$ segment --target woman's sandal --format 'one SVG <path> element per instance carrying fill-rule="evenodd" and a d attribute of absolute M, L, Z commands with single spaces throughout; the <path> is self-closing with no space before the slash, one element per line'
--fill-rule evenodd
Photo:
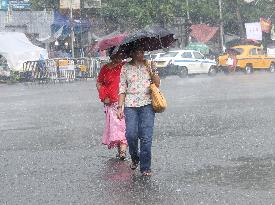
<path fill-rule="evenodd" d="M 152 172 L 150 171 L 144 171 L 142 174 L 142 176 L 152 176 Z"/>
<path fill-rule="evenodd" d="M 130 165 L 130 167 L 133 171 L 134 170 L 138 167 L 139 162 L 137 161 L 132 161 Z"/>

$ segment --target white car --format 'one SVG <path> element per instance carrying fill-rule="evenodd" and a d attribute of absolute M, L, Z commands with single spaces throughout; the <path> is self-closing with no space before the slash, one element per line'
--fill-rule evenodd
<path fill-rule="evenodd" d="M 145 55 L 145 59 L 152 60 L 156 61 L 156 60 L 161 57 L 166 53 L 149 53 Z"/>
<path fill-rule="evenodd" d="M 155 59 L 157 69 L 158 68 L 165 68 L 172 64 L 172 62 L 179 54 L 180 56 L 180 50 L 176 51 L 170 51 Z"/>
<path fill-rule="evenodd" d="M 185 77 L 189 75 L 190 74 L 199 74 L 206 73 L 210 75 L 215 75 L 217 71 L 217 65 L 215 61 L 215 60 L 208 59 L 203 56 L 200 52 L 192 50 L 176 50 L 174 51 L 170 51 L 161 57 L 156 60 L 156 63 L 160 76 L 164 77 L 170 75 L 177 75 L 181 77 Z"/>
<path fill-rule="evenodd" d="M 3 79 L 9 78 L 10 76 L 10 70 L 6 60 L 3 56 L 0 55 L 0 80 Z"/>

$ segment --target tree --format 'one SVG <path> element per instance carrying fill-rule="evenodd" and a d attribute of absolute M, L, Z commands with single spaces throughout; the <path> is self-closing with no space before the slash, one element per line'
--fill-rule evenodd
<path fill-rule="evenodd" d="M 102 8 L 100 12 L 101 17 L 105 19 L 109 23 L 108 27 L 120 27 L 122 31 L 137 28 L 141 28 L 149 24 L 159 23 L 163 25 L 173 25 L 173 17 L 180 16 L 186 17 L 187 9 L 185 0 L 102 0 Z M 223 0 L 223 7 L 224 29 L 226 33 L 240 34 L 244 35 L 244 22 L 253 22 L 258 21 L 261 16 L 267 18 L 273 15 L 275 9 L 275 5 L 272 0 L 267 0 L 253 1 L 247 4 L 247 0 Z M 218 0 L 189 0 L 189 8 L 191 20 L 194 23 L 205 23 L 215 25 L 219 25 L 219 13 Z M 57 9 L 59 5 L 59 0 L 30 0 L 34 10 L 42 10 L 45 8 L 50 8 Z"/>
<path fill-rule="evenodd" d="M 30 0 L 31 6 L 32 4 L 32 9 L 35 10 L 42 10 L 46 8 L 47 9 L 58 9 L 59 7 L 59 1 L 57 0 Z"/>
<path fill-rule="evenodd" d="M 108 17 L 114 20 L 123 26 L 128 21 L 127 27 L 134 28 L 141 28 L 149 24 L 155 23 L 168 24 L 172 22 L 172 17 L 176 15 L 183 15 L 182 12 L 184 8 L 181 1 L 175 0 L 107 0 L 106 5 L 102 9 L 102 17 Z"/>

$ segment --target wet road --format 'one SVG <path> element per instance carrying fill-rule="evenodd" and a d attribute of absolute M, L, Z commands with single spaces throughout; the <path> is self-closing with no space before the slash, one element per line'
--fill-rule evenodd
<path fill-rule="evenodd" d="M 264 73 L 256 73 L 248 76 L 241 74 L 229 76 L 220 75 L 213 78 L 201 76 L 185 79 L 171 77 L 162 81 L 162 89 L 166 95 L 169 107 L 165 113 L 157 115 L 153 148 L 153 177 L 146 179 L 142 178 L 138 171 L 134 172 L 128 169 L 129 161 L 122 162 L 115 159 L 116 150 L 107 150 L 101 143 L 101 134 L 103 129 L 104 117 L 101 105 L 98 101 L 94 81 L 55 85 L 0 85 L 0 204 L 126 204 L 275 204 L 275 171 L 274 167 L 275 111 L 275 75 Z"/>

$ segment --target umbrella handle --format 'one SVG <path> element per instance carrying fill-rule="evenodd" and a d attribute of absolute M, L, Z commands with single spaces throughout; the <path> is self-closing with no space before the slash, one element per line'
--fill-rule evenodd
<path fill-rule="evenodd" d="M 163 46 L 160 36 L 158 36 L 158 38 L 160 42 L 161 47 L 163 48 Z"/>

